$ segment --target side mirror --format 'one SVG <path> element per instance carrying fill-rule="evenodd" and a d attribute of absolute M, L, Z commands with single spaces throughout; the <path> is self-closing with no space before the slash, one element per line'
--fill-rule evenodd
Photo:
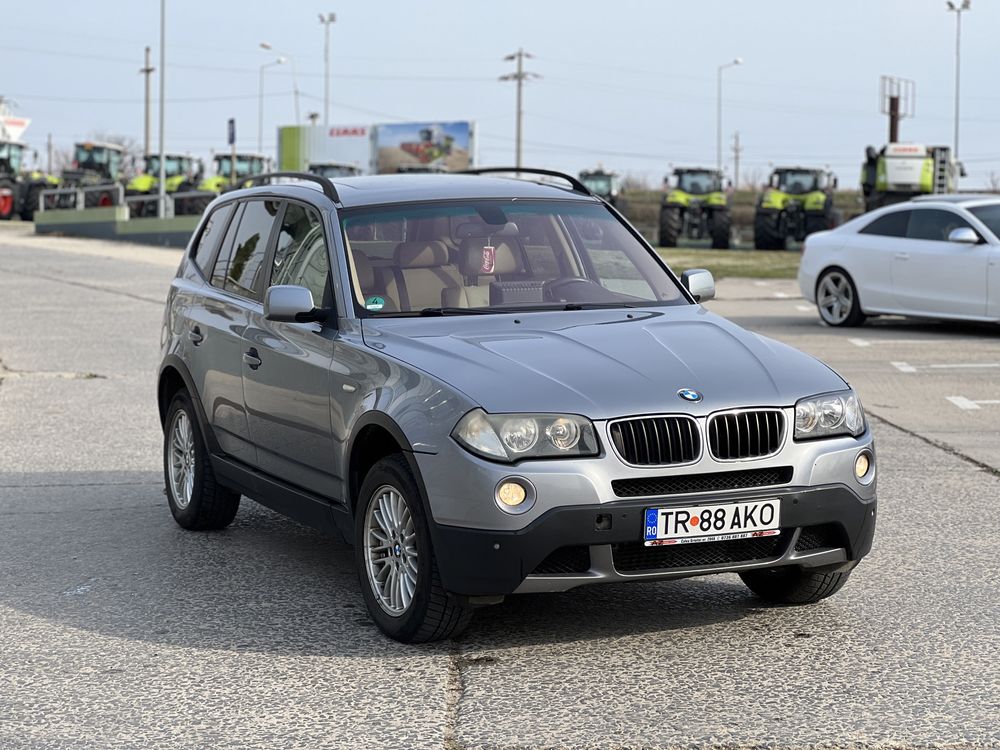
<path fill-rule="evenodd" d="M 716 291 L 714 279 L 710 271 L 703 269 L 691 269 L 684 272 L 681 277 L 682 283 L 698 303 L 714 299 Z"/>
<path fill-rule="evenodd" d="M 268 320 L 279 322 L 308 322 L 322 319 L 321 311 L 316 310 L 311 291 L 303 287 L 294 285 L 276 285 L 268 288 L 265 294 L 264 303 L 264 317 Z"/>
<path fill-rule="evenodd" d="M 975 245 L 979 243 L 980 239 L 977 233 L 971 227 L 958 227 L 949 231 L 948 240 L 950 242 Z"/>

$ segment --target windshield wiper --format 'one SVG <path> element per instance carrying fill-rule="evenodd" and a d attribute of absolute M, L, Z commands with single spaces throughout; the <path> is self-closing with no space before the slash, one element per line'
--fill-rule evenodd
<path fill-rule="evenodd" d="M 495 314 L 495 310 L 479 308 L 443 307 L 428 307 L 420 310 L 418 315 L 425 316 L 467 315 Z"/>

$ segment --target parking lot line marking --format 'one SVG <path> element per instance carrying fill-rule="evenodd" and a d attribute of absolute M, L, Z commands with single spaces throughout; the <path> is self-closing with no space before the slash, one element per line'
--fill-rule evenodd
<path fill-rule="evenodd" d="M 899 371 L 905 373 L 916 373 L 917 369 L 913 366 L 905 362 L 894 361 L 889 363 Z"/>
<path fill-rule="evenodd" d="M 861 347 L 868 347 L 872 344 L 868 340 L 859 338 L 849 338 L 848 341 L 856 346 Z"/>
<path fill-rule="evenodd" d="M 905 373 L 917 373 L 922 370 L 926 371 L 931 370 L 964 369 L 962 370 L 979 369 L 989 369 L 1000 368 L 1000 363 L 993 362 L 985 363 L 956 363 L 915 365 L 902 361 L 892 361 L 889 363 L 899 371 Z"/>
<path fill-rule="evenodd" d="M 796 305 L 796 310 L 803 312 L 812 312 L 816 309 L 812 306 L 806 305 Z"/>
<path fill-rule="evenodd" d="M 973 400 L 960 396 L 950 396 L 945 398 L 959 409 L 966 410 L 980 410 L 982 405 L 1000 405 L 1000 399 L 980 400 Z"/>
<path fill-rule="evenodd" d="M 787 299 L 791 297 L 792 296 L 788 294 L 783 292 L 774 292 L 773 295 L 775 298 L 782 299 Z"/>
<path fill-rule="evenodd" d="M 849 342 L 858 347 L 869 347 L 873 345 L 926 345 L 945 346 L 956 343 L 962 343 L 979 340 L 966 338 L 956 339 L 935 338 L 933 339 L 894 339 L 890 338 L 880 339 L 848 338 Z"/>

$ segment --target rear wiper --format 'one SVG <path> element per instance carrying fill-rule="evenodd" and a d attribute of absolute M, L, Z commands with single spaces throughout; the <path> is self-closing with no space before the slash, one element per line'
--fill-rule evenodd
<path fill-rule="evenodd" d="M 476 308 L 448 307 L 428 307 L 420 310 L 418 315 L 425 316 L 467 315 L 494 314 L 496 311 L 488 309 Z"/>

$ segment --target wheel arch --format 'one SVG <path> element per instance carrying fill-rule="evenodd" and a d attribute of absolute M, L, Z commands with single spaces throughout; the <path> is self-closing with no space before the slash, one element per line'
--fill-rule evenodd
<path fill-rule="evenodd" d="M 408 464 L 417 485 L 425 511 L 429 514 L 430 510 L 426 489 L 419 467 L 413 455 L 413 448 L 400 426 L 386 412 L 370 411 L 362 415 L 355 424 L 348 445 L 346 459 L 346 503 L 350 508 L 353 516 L 357 502 L 357 496 L 367 474 L 377 461 L 389 455 L 400 454 Z"/>
<path fill-rule="evenodd" d="M 181 390 L 187 391 L 193 404 L 202 434 L 211 453 L 222 454 L 221 449 L 211 428 L 198 390 L 186 365 L 177 355 L 171 354 L 166 357 L 161 365 L 157 383 L 157 399 L 158 411 L 161 427 L 165 426 L 167 411 L 175 395 Z"/>

